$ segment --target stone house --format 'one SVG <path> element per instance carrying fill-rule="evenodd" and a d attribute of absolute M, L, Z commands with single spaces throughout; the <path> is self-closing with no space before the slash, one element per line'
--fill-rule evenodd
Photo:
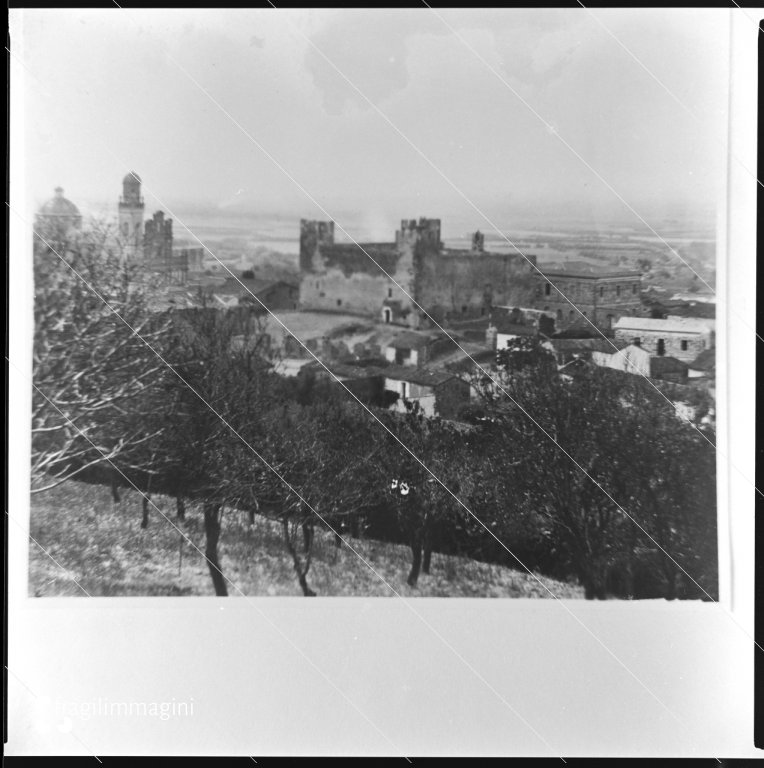
<path fill-rule="evenodd" d="M 446 334 L 428 335 L 411 331 L 405 331 L 392 339 L 384 348 L 384 356 L 391 363 L 399 365 L 423 366 L 439 354 L 456 350 L 456 345 Z"/>
<path fill-rule="evenodd" d="M 447 371 L 432 371 L 406 366 L 391 366 L 384 369 L 385 389 L 398 394 L 399 399 L 393 407 L 402 412 L 406 411 L 404 400 L 417 402 L 426 416 L 439 416 L 443 418 L 452 419 L 456 417 L 460 408 L 470 400 L 470 384 L 454 374 Z"/>
<path fill-rule="evenodd" d="M 486 339 L 490 344 L 495 337 L 494 349 L 499 350 L 506 349 L 509 343 L 519 338 L 533 338 L 538 336 L 538 329 L 533 325 L 527 324 L 519 324 L 512 322 L 510 318 L 500 317 L 488 328 Z"/>
<path fill-rule="evenodd" d="M 633 269 L 623 269 L 594 265 L 579 261 L 570 261 L 560 266 L 539 268 L 544 274 L 536 274 L 536 286 L 535 305 L 554 318 L 556 330 L 561 330 L 571 326 L 591 327 L 589 320 L 597 329 L 609 331 L 620 317 L 637 315 L 642 309 L 641 290 L 642 271 Z"/>
<path fill-rule="evenodd" d="M 649 378 L 682 383 L 686 382 L 688 375 L 688 368 L 687 364 L 673 357 L 652 355 L 638 344 L 631 344 L 612 354 L 600 351 L 593 351 L 591 360 L 594 364 Z"/>
<path fill-rule="evenodd" d="M 662 319 L 627 316 L 619 319 L 614 326 L 615 338 L 631 344 L 636 341 L 641 348 L 656 356 L 668 355 L 689 364 L 703 352 L 715 347 L 715 320 L 672 316 Z"/>

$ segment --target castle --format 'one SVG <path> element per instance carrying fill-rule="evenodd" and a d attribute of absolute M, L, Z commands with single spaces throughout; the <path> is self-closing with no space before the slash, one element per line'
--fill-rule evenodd
<path fill-rule="evenodd" d="M 494 306 L 531 306 L 537 292 L 536 257 L 486 252 L 481 232 L 473 234 L 471 249 L 446 249 L 441 240 L 441 223 L 439 219 L 420 218 L 418 222 L 404 219 L 393 243 L 336 244 L 334 238 L 334 222 L 301 220 L 299 265 L 301 273 L 300 309 L 351 313 L 414 328 L 429 327 L 429 317 L 439 322 L 489 316 Z"/>

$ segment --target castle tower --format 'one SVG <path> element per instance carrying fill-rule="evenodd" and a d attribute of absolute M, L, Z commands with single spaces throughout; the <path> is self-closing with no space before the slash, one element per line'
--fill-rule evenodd
<path fill-rule="evenodd" d="M 443 246 L 440 238 L 441 220 L 421 217 L 418 223 L 415 219 L 401 220 L 401 229 L 396 232 L 396 243 L 398 248 L 413 247 L 419 252 L 439 253 Z"/>
<path fill-rule="evenodd" d="M 123 193 L 119 201 L 119 237 L 125 248 L 125 254 L 127 258 L 142 260 L 143 256 L 143 229 L 144 201 L 141 195 L 141 178 L 134 172 L 130 172 L 123 178 Z"/>
<path fill-rule="evenodd" d="M 334 221 L 325 222 L 301 219 L 300 224 L 300 268 L 302 272 L 308 272 L 313 269 L 314 259 L 318 254 L 321 246 L 329 246 L 334 245 Z"/>

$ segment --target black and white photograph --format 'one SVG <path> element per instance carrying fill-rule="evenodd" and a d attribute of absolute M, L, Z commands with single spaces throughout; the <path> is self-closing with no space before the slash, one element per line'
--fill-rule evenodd
<path fill-rule="evenodd" d="M 726 9 L 451 8 L 365 9 L 130 9 L 11 10 L 11 154 L 16 168 L 9 205 L 16 292 L 27 322 L 10 367 L 19 399 L 20 502 L 8 513 L 23 555 L 21 599 L 36 611 L 107 610 L 204 611 L 252 602 L 266 610 L 321 614 L 347 644 L 331 606 L 352 606 L 374 615 L 400 603 L 405 619 L 486 611 L 530 620 L 544 610 L 637 680 L 600 625 L 611 612 L 655 608 L 681 626 L 683 611 L 708 610 L 742 643 L 751 636 L 731 611 L 733 512 L 731 483 L 753 496 L 753 469 L 731 453 L 730 406 L 740 419 L 746 397 L 731 395 L 732 365 L 752 365 L 756 333 L 751 301 L 733 299 L 737 259 L 751 275 L 754 252 L 731 249 L 739 206 L 731 204 L 731 178 L 756 188 L 756 158 L 732 140 L 733 24 L 755 40 L 758 15 Z M 474 672 L 505 715 L 529 726 L 541 754 L 562 755 L 506 697 L 441 625 L 422 618 L 461 675 Z M 72 695 L 52 703 L 60 737 L 119 704 L 94 688 L 87 702 Z M 193 720 L 205 702 L 174 691 L 162 701 L 139 699 L 144 721 Z M 637 687 L 665 707 L 664 691 L 639 678 Z M 307 752 L 333 752 L 321 738 L 302 735 Z M 694 744 L 684 721 L 674 731 L 686 755 Z M 752 356 L 729 355 L 731 327 Z M 732 709 L 718 733 L 736 733 Z"/>

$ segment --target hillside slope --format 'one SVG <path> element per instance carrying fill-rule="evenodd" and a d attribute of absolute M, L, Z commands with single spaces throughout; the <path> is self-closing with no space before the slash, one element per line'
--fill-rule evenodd
<path fill-rule="evenodd" d="M 52 490 L 32 497 L 29 554 L 29 596 L 97 596 L 214 595 L 208 569 L 203 559 L 204 531 L 200 512 L 189 504 L 186 523 L 175 522 L 175 501 L 164 496 L 152 499 L 163 515 L 151 506 L 149 529 L 141 530 L 141 498 L 136 491 L 125 491 L 119 504 L 113 503 L 109 488 L 70 481 Z M 346 539 L 351 547 L 336 548 L 330 531 L 318 531 L 308 581 L 319 596 L 380 596 L 467 597 L 551 597 L 542 583 L 558 598 L 583 598 L 583 590 L 577 586 L 463 558 L 433 554 L 431 574 L 422 574 L 415 590 L 405 584 L 410 564 L 410 550 L 404 546 L 369 540 Z M 245 514 L 229 509 L 223 513 L 220 551 L 230 596 L 253 595 L 293 596 L 302 595 L 277 524 L 258 518 L 251 527 Z"/>

